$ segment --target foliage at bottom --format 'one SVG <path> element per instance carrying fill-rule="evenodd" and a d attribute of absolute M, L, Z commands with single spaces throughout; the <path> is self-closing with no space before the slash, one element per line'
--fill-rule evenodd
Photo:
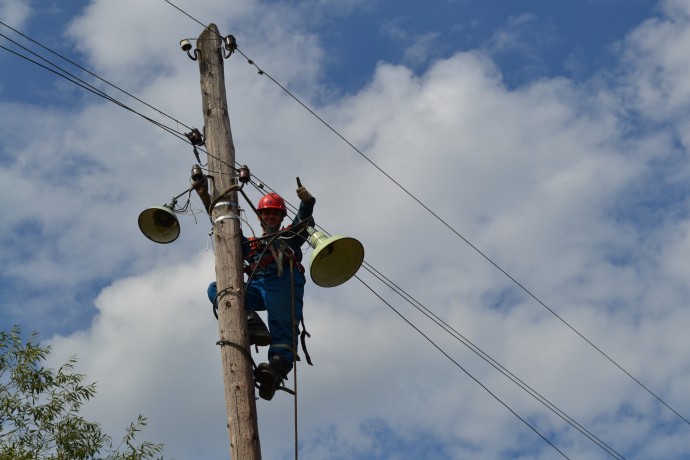
<path fill-rule="evenodd" d="M 162 445 L 148 442 L 137 443 L 135 437 L 146 424 L 146 418 L 140 415 L 136 422 L 131 423 L 119 443 L 114 444 L 112 437 L 104 433 L 98 423 L 87 421 L 80 414 L 81 405 L 96 395 L 95 383 L 83 384 L 85 376 L 74 372 L 76 358 L 71 358 L 57 370 L 44 368 L 44 364 L 51 351 L 50 347 L 42 347 L 39 343 L 35 332 L 24 342 L 21 337 L 21 329 L 16 325 L 11 331 L 0 331 L 0 460 L 79 460 L 83 459 L 114 460 L 142 460 L 156 458 L 163 450 Z"/>

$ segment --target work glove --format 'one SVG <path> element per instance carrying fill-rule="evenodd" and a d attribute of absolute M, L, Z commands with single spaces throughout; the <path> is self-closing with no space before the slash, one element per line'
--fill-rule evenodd
<path fill-rule="evenodd" d="M 302 185 L 298 177 L 297 182 L 298 187 L 296 191 L 297 195 L 301 201 L 305 202 L 310 201 L 313 197 L 307 189 L 303 186 Z"/>
<path fill-rule="evenodd" d="M 304 187 L 303 186 L 298 188 L 297 188 L 296 192 L 300 200 L 304 202 L 310 201 L 313 198 L 309 191 Z"/>

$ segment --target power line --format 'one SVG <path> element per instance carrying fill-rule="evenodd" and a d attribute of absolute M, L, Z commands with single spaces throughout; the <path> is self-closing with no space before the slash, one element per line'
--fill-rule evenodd
<path fill-rule="evenodd" d="M 171 6 L 176 9 L 183 14 L 200 25 L 204 28 L 206 28 L 206 24 L 201 23 L 201 22 L 182 9 L 177 6 L 168 0 L 163 0 Z"/>
<path fill-rule="evenodd" d="M 543 396 L 481 349 L 436 315 L 421 303 L 371 265 L 364 261 L 363 265 L 364 269 L 400 296 L 411 305 L 465 346 L 510 380 L 522 390 L 527 393 L 611 456 L 619 460 L 624 460 L 626 458 Z M 360 278 L 356 277 L 360 281 L 391 309 L 401 317 L 445 356 L 464 371 L 464 369 L 418 328 L 414 325 L 389 303 L 385 300 Z M 285 199 L 286 204 L 294 213 L 298 208 Z M 319 226 L 317 227 L 325 233 L 329 234 L 326 230 Z M 271 188 L 267 187 L 269 191 L 274 192 Z M 258 191 L 259 188 L 252 184 Z"/>
<path fill-rule="evenodd" d="M 515 376 L 478 347 L 473 344 L 431 312 L 377 270 L 364 261 L 363 267 L 372 275 L 377 278 L 419 310 L 427 310 L 425 314 L 428 318 L 435 317 L 434 322 L 440 326 L 464 344 L 507 377 L 565 421 L 591 440 L 610 455 L 619 460 L 625 460 L 625 458 L 561 410 Z M 562 452 L 530 424 L 490 390 L 449 355 L 427 335 L 425 334 L 370 286 L 357 275 L 357 279 L 409 325 L 420 334 L 447 358 L 457 366 L 531 429 L 564 456 Z M 296 213 L 297 207 L 285 199 L 286 206 Z M 256 190 L 261 190 L 255 183 L 251 182 Z M 326 230 L 319 226 L 318 228 L 328 234 Z M 274 192 L 270 187 L 266 186 L 269 191 Z"/>
<path fill-rule="evenodd" d="M 26 60 L 67 80 L 84 89 L 117 105 L 141 117 L 171 134 L 188 144 L 192 145 L 186 135 L 137 111 L 80 78 L 46 58 L 31 50 L 5 35 L 0 33 L 0 36 L 38 58 L 54 68 L 44 65 L 29 57 L 7 47 L 0 45 L 1 48 L 16 56 Z M 48 51 L 72 64 L 112 87 L 120 91 L 175 122 L 190 129 L 189 126 L 118 86 L 113 84 L 91 71 L 28 36 L 17 31 L 0 20 L 0 24 L 14 31 L 23 37 Z M 226 164 L 222 159 L 218 159 L 200 146 L 194 146 L 210 157 L 215 158 L 222 163 Z M 232 165 L 226 165 L 232 168 Z"/>
<path fill-rule="evenodd" d="M 191 130 L 192 128 L 186 125 L 182 122 L 178 120 L 127 91 L 112 83 L 74 61 L 57 52 L 1 21 L 0 20 L 0 25 L 2 25 L 19 35 L 71 64 L 101 81 L 143 104 L 175 122 Z M 19 46 L 17 43 L 2 35 L 4 37 L 11 41 Z"/>
<path fill-rule="evenodd" d="M 464 345 L 515 384 L 554 413 L 613 457 L 620 460 L 624 460 L 623 456 L 543 396 L 481 349 L 436 315 L 384 275 L 365 261 L 363 267 L 372 275 L 400 296 L 438 326 Z"/>
<path fill-rule="evenodd" d="M 482 251 L 454 228 L 450 224 L 424 203 L 359 149 L 308 106 L 259 66 L 243 52 L 239 48 L 235 49 L 252 65 L 257 69 L 259 74 L 267 77 L 288 95 L 369 163 L 401 190 L 418 204 L 444 226 L 463 241 L 529 296 L 559 320 L 599 353 L 663 405 L 690 426 L 690 421 L 674 409 L 665 401 L 585 336 L 525 286 L 512 276 L 490 257 Z M 167 0 L 163 0 L 199 24 L 205 27 L 205 25 L 186 12 Z"/>
<path fill-rule="evenodd" d="M 380 172 L 395 185 L 418 204 L 444 226 L 468 245 L 481 256 L 539 304 L 547 310 L 588 344 L 667 408 L 689 425 L 690 421 L 674 409 L 670 405 L 595 344 L 580 332 L 530 290 L 511 275 L 452 226 L 373 161 L 303 102 L 294 95 L 263 70 L 256 65 L 252 59 L 247 60 L 259 70 L 259 74 L 266 76 L 317 119 Z M 246 57 L 244 53 L 238 48 L 239 53 Z"/>
<path fill-rule="evenodd" d="M 184 142 L 200 150 L 208 156 L 233 169 L 237 169 L 240 165 L 237 161 L 235 166 L 229 165 L 223 160 L 211 154 L 201 146 L 192 144 L 187 135 L 148 117 L 130 107 L 61 67 L 52 61 L 42 56 L 0 32 L 0 36 L 38 58 L 52 67 L 47 66 L 29 57 L 7 47 L 0 45 L 1 48 L 16 56 L 21 58 L 63 78 L 70 82 L 131 112 L 136 114 L 173 135 Z M 26 39 L 93 76 L 103 82 L 127 95 L 173 121 L 189 129 L 193 129 L 176 118 L 166 113 L 138 97 L 103 78 L 79 64 L 15 29 L 0 20 L 0 24 L 19 34 Z M 224 174 L 217 171 L 210 172 L 214 174 Z"/>
<path fill-rule="evenodd" d="M 138 115 L 148 121 L 170 133 L 180 138 L 185 138 L 183 134 L 139 112 L 123 103 L 78 77 L 69 72 L 47 59 L 30 50 L 3 34 L 0 34 L 0 37 L 4 38 L 37 57 L 50 65 L 54 67 L 54 69 L 47 66 L 29 57 L 7 47 L 0 45 L 1 48 L 13 54 L 53 73 L 96 95 L 105 99 L 121 107 Z"/>
<path fill-rule="evenodd" d="M 479 385 L 490 395 L 523 423 L 527 426 L 552 447 L 563 457 L 567 459 L 569 458 L 547 438 L 525 419 L 518 414 L 509 406 L 487 387 L 456 361 L 441 348 L 430 338 L 389 303 L 379 294 L 375 291 L 357 275 L 355 276 L 360 282 L 385 304 L 405 322 L 414 329 L 442 354 L 452 362 L 469 377 Z"/>

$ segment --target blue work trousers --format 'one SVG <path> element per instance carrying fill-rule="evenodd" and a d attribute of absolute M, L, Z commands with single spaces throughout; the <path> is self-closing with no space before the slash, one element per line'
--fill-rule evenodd
<path fill-rule="evenodd" d="M 257 311 L 267 311 L 268 321 L 268 326 L 272 339 L 268 352 L 269 361 L 276 354 L 286 359 L 291 368 L 294 361 L 293 345 L 298 346 L 299 324 L 302 318 L 304 286 L 306 281 L 304 276 L 298 267 L 293 267 L 292 276 L 288 267 L 281 276 L 273 275 L 265 277 L 256 277 L 251 279 L 250 283 L 246 286 L 245 299 L 245 308 Z M 294 323 L 293 322 L 293 298 L 294 300 Z M 294 324 L 294 336 L 292 332 Z"/>

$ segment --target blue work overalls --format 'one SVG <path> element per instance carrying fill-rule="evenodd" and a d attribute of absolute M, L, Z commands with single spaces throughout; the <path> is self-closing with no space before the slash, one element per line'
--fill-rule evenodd
<path fill-rule="evenodd" d="M 269 329 L 271 336 L 271 344 L 268 351 L 269 362 L 274 355 L 279 355 L 286 367 L 285 374 L 292 369 L 294 360 L 293 343 L 296 347 L 299 334 L 299 324 L 302 318 L 304 286 L 306 281 L 301 264 L 302 256 L 301 246 L 307 241 L 308 235 L 306 229 L 307 225 L 314 226 L 312 212 L 316 200 L 313 198 L 306 202 L 301 202 L 299 210 L 290 227 L 282 230 L 288 230 L 273 240 L 270 236 L 261 239 L 262 243 L 271 243 L 276 253 L 283 251 L 282 275 L 279 274 L 279 267 L 270 250 L 242 236 L 242 251 L 246 264 L 245 271 L 249 277 L 248 282 L 245 286 L 245 308 L 257 311 L 267 311 Z M 208 294 L 212 302 L 216 296 L 216 286 L 214 281 L 209 287 Z M 293 288 L 294 290 L 294 331 L 292 331 L 293 323 Z M 292 275 L 290 271 L 290 263 L 292 259 Z M 294 228 L 294 232 L 289 231 Z"/>

